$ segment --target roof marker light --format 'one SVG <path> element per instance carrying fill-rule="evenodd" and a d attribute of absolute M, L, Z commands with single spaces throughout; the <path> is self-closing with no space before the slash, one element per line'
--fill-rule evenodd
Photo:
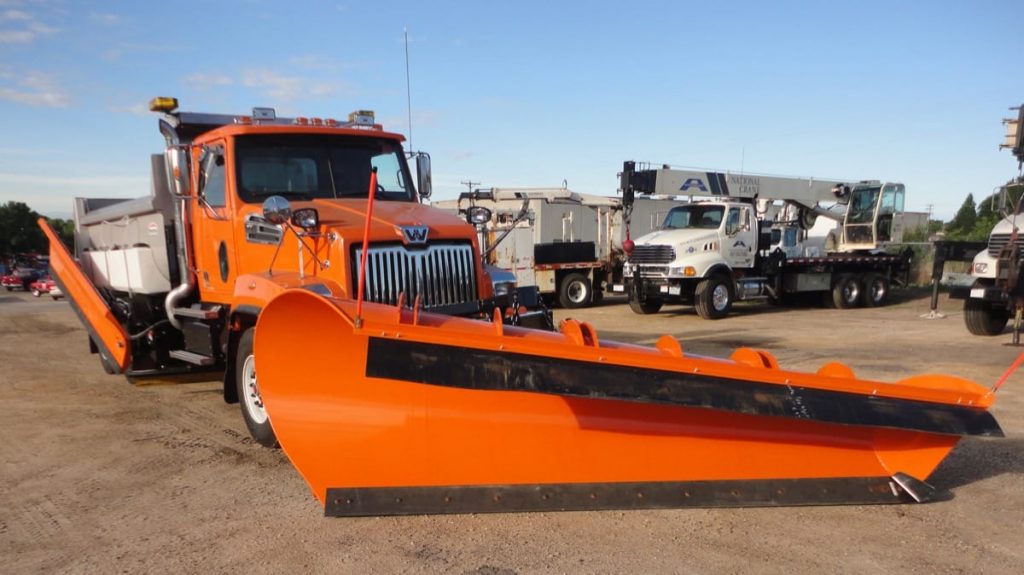
<path fill-rule="evenodd" d="M 149 110 L 155 112 L 161 112 L 170 113 L 177 109 L 179 104 L 177 99 L 172 97 L 155 97 L 149 101 Z"/>

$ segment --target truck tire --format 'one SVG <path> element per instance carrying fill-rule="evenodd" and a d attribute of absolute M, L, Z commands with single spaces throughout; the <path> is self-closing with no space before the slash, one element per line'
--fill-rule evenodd
<path fill-rule="evenodd" d="M 857 307 L 861 303 L 863 290 L 859 280 L 855 275 L 843 275 L 838 278 L 833 287 L 832 292 L 832 299 L 836 308 L 841 309 L 849 309 Z"/>
<path fill-rule="evenodd" d="M 734 298 L 734 294 L 731 280 L 725 276 L 717 275 L 701 281 L 697 286 L 695 293 L 695 305 L 698 315 L 704 319 L 720 319 L 726 317 L 730 311 Z"/>
<path fill-rule="evenodd" d="M 1005 308 L 995 308 L 990 303 L 974 298 L 967 298 L 964 304 L 964 318 L 967 329 L 972 335 L 989 336 L 1000 335 L 1005 328 L 1010 316 L 1009 310 Z"/>
<path fill-rule="evenodd" d="M 266 447 L 276 447 L 278 443 L 259 393 L 256 376 L 253 351 L 254 329 L 247 329 L 240 339 L 235 359 L 235 379 L 238 396 L 244 421 L 251 436 L 257 443 Z"/>
<path fill-rule="evenodd" d="M 630 309 L 636 314 L 645 315 L 657 313 L 661 309 L 663 302 L 661 299 L 649 298 L 642 302 L 631 296 L 629 300 Z"/>
<path fill-rule="evenodd" d="M 868 274 L 864 281 L 864 287 L 863 302 L 866 307 L 879 307 L 885 305 L 888 299 L 890 285 L 888 280 L 884 275 L 878 274 Z"/>
<path fill-rule="evenodd" d="M 592 286 L 590 281 L 584 274 L 578 273 L 570 273 L 563 278 L 559 286 L 559 294 L 558 298 L 561 306 L 566 309 L 573 309 L 585 307 L 590 304 L 592 295 Z"/>

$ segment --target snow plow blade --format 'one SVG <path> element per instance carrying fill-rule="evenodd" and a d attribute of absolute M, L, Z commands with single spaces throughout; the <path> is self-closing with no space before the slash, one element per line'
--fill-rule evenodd
<path fill-rule="evenodd" d="M 60 239 L 44 218 L 39 218 L 38 224 L 48 238 L 51 275 L 64 294 L 68 301 L 88 332 L 97 349 L 105 370 L 110 373 L 123 373 L 130 364 L 130 351 L 128 335 L 92 283 L 84 274 Z"/>
<path fill-rule="evenodd" d="M 888 503 L 929 500 L 934 490 L 924 481 L 963 435 L 1003 436 L 988 408 L 994 397 L 989 390 L 966 380 L 943 375 L 917 376 L 893 384 L 859 380 L 843 364 L 829 363 L 813 374 L 783 371 L 769 353 L 741 347 L 727 360 L 686 355 L 677 341 L 665 335 L 654 348 L 602 341 L 589 324 L 567 319 L 556 334 L 366 303 L 360 328 L 355 320 L 355 303 L 296 290 L 283 293 L 265 307 L 256 328 L 255 353 L 260 391 L 281 446 L 330 516 L 344 516 L 560 510 Z"/>

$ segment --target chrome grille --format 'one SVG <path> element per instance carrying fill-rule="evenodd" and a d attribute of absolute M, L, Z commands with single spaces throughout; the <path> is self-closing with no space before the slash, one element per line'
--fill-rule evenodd
<path fill-rule="evenodd" d="M 1009 243 L 1010 238 L 1010 234 L 991 234 L 988 245 L 988 253 L 991 257 L 996 258 L 1000 255 L 1001 250 Z M 1019 235 L 1016 241 L 1018 250 L 1018 253 L 1024 255 L 1024 235 Z"/>
<path fill-rule="evenodd" d="M 671 246 L 663 245 L 636 245 L 629 257 L 630 262 L 636 264 L 667 264 L 671 262 L 675 259 L 675 254 L 674 250 Z"/>
<path fill-rule="evenodd" d="M 396 305 L 401 293 L 405 292 L 405 305 L 411 307 L 417 296 L 421 296 L 421 305 L 425 308 L 463 303 L 477 300 L 477 290 L 473 250 L 471 244 L 433 244 L 421 249 L 409 249 L 401 245 L 371 247 L 368 252 L 364 297 L 366 301 Z M 361 246 L 354 249 L 353 268 L 353 278 L 358 278 L 362 251 Z"/>

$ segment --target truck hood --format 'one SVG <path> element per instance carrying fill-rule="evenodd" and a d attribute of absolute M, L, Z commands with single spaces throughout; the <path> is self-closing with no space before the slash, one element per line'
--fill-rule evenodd
<path fill-rule="evenodd" d="M 427 242 L 438 239 L 455 240 L 471 240 L 475 238 L 475 230 L 462 219 L 457 216 L 420 203 L 388 201 L 376 201 L 373 207 L 370 240 L 375 242 L 404 241 L 403 228 L 425 226 L 428 231 Z M 346 241 L 361 240 L 367 207 L 365 198 L 351 200 L 313 200 L 310 204 L 318 210 L 321 225 L 331 229 L 343 236 Z"/>
<path fill-rule="evenodd" d="M 636 245 L 667 245 L 671 246 L 690 245 L 701 245 L 718 239 L 717 230 L 699 229 L 669 229 L 665 230 L 658 230 L 643 236 L 634 241 Z"/>
<path fill-rule="evenodd" d="M 1008 235 L 1012 233 L 1014 225 L 1014 219 L 1008 218 L 1004 218 L 997 223 L 989 233 L 994 234 Z M 1015 220 L 1017 228 L 1024 230 L 1024 214 L 1016 216 Z"/>

